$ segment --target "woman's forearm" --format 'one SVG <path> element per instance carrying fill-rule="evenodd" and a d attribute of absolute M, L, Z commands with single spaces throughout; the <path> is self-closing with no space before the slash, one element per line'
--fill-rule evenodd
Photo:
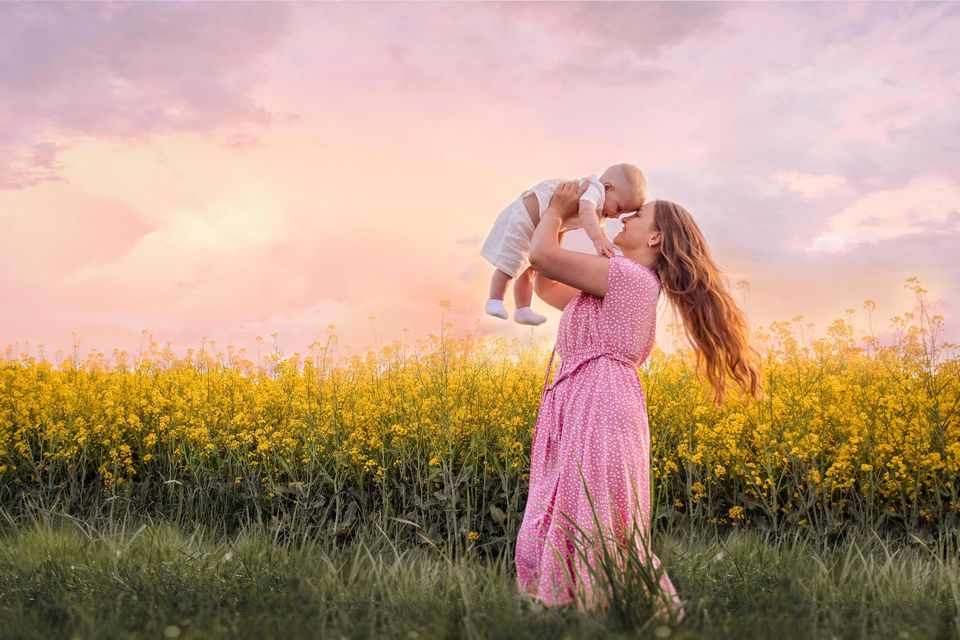
<path fill-rule="evenodd" d="M 529 251 L 529 261 L 537 272 L 555 279 L 557 274 L 556 265 L 564 262 L 564 256 L 570 252 L 561 248 L 559 240 L 560 230 L 566 217 L 576 214 L 578 201 L 586 187 L 578 187 L 576 181 L 563 181 L 555 190 L 546 209 L 534 230 Z"/>

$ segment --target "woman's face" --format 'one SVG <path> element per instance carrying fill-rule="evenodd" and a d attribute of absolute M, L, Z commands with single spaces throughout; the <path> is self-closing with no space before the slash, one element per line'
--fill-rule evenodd
<path fill-rule="evenodd" d="M 646 247 L 652 238 L 659 238 L 660 233 L 652 228 L 654 213 L 654 201 L 650 201 L 635 213 L 620 218 L 624 228 L 612 239 L 613 244 L 618 246 L 625 254 L 640 247 Z"/>

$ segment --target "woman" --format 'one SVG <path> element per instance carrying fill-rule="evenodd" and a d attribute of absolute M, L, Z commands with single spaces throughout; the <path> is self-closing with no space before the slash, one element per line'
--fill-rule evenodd
<path fill-rule="evenodd" d="M 687 211 L 672 202 L 654 201 L 622 219 L 624 228 L 612 241 L 624 255 L 609 258 L 561 249 L 558 234 L 562 222 L 576 214 L 580 189 L 574 180 L 560 184 L 533 235 L 529 258 L 538 274 L 534 289 L 550 305 L 563 310 L 555 348 L 562 360 L 552 383 L 545 386 L 532 443 L 529 493 L 515 551 L 518 585 L 523 592 L 548 605 L 601 601 L 601 595 L 591 590 L 591 577 L 584 563 L 583 546 L 573 544 L 576 528 L 595 538 L 598 522 L 607 538 L 625 543 L 631 531 L 640 531 L 643 556 L 659 569 L 659 558 L 650 550 L 649 433 L 645 400 L 636 369 L 649 355 L 655 338 L 657 301 L 662 288 L 678 310 L 718 402 L 722 400 L 728 376 L 756 398 L 761 394 L 758 353 L 748 345 L 746 320 L 723 285 L 700 230 Z M 683 605 L 670 578 L 662 572 L 657 609 L 662 614 L 675 613 L 678 620 L 684 617 Z"/>

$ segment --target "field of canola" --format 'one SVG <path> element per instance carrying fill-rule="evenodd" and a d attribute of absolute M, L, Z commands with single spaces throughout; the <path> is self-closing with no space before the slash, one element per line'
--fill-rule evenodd
<path fill-rule="evenodd" d="M 336 340 L 331 328 L 326 341 L 312 344 L 309 356 L 272 354 L 264 360 L 204 349 L 179 358 L 153 341 L 134 359 L 124 352 L 68 358 L 58 365 L 9 350 L 0 365 L 0 506 L 14 514 L 36 505 L 75 514 L 116 495 L 137 511 L 204 517 L 204 510 L 218 511 L 228 521 L 242 513 L 278 528 L 305 523 L 319 536 L 343 537 L 363 521 L 402 523 L 429 539 L 454 538 L 491 552 L 513 545 L 527 491 L 529 451 L 549 348 L 496 338 L 453 338 L 447 327 L 414 347 L 397 343 L 362 356 L 334 359 Z M 853 327 L 851 310 L 816 339 L 802 339 L 801 317 L 755 331 L 755 343 L 763 353 L 768 400 L 744 402 L 731 394 L 721 408 L 713 406 L 694 371 L 692 352 L 655 350 L 639 372 L 650 417 L 655 518 L 692 518 L 734 526 L 811 527 L 834 532 L 851 523 L 920 531 L 944 524 L 955 527 L 960 513 L 960 362 L 951 344 L 936 344 L 942 318 L 928 314 L 923 288 L 910 279 L 918 299 L 918 309 L 892 319 L 887 345 Z"/>

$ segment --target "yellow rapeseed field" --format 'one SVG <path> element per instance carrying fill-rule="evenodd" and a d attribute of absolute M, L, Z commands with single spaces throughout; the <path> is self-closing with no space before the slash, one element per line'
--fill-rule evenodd
<path fill-rule="evenodd" d="M 516 531 L 525 497 L 530 444 L 548 356 L 547 346 L 497 338 L 451 338 L 446 324 L 440 334 L 412 346 L 396 343 L 365 355 L 334 360 L 335 335 L 312 345 L 308 356 L 271 354 L 263 364 L 232 352 L 190 351 L 181 359 L 154 342 L 134 359 L 119 351 L 109 361 L 97 352 L 81 362 L 74 356 L 58 364 L 10 352 L 0 365 L 0 477 L 5 505 L 38 487 L 62 495 L 115 494 L 133 487 L 204 481 L 259 502 L 268 512 L 272 505 L 337 505 L 328 515 L 341 525 L 374 511 L 468 535 L 470 540 L 506 538 Z M 856 336 L 850 320 L 836 320 L 819 339 L 803 339 L 799 318 L 756 331 L 769 398 L 761 402 L 741 400 L 732 394 L 720 408 L 708 402 L 706 385 L 694 375 L 692 352 L 655 350 L 639 372 L 650 416 L 654 494 L 657 514 L 687 515 L 742 527 L 757 523 L 833 528 L 847 520 L 908 523 L 915 526 L 958 518 L 957 474 L 960 467 L 960 378 L 957 359 L 935 340 L 943 319 L 926 313 L 924 290 L 911 278 L 921 309 L 892 319 L 894 343 L 883 345 L 869 335 Z"/>

